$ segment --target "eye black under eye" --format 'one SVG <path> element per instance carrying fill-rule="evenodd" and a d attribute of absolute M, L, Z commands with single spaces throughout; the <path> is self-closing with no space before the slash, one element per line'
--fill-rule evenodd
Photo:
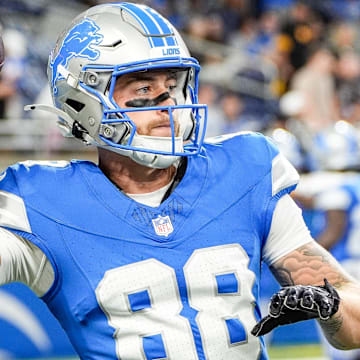
<path fill-rule="evenodd" d="M 171 97 L 169 93 L 170 92 L 164 92 L 155 98 L 151 99 L 147 98 L 143 98 L 133 99 L 126 102 L 125 105 L 128 107 L 148 107 L 155 106 Z M 176 103 L 176 99 L 174 99 L 175 104 Z"/>

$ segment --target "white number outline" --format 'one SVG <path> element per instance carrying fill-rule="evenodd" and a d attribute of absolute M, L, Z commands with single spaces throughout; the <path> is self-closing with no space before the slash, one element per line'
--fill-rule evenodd
<path fill-rule="evenodd" d="M 246 252 L 240 244 L 230 244 L 218 246 L 198 249 L 196 249 L 189 258 L 184 267 L 185 278 L 191 263 L 196 256 L 200 255 L 213 253 L 213 258 L 220 258 L 220 265 L 222 252 L 234 252 L 238 251 L 242 255 L 236 259 L 236 263 L 234 267 L 230 266 L 228 261 L 223 265 L 224 270 L 212 273 L 212 282 L 213 296 L 208 298 L 214 300 L 228 297 L 229 300 L 239 297 L 244 306 L 245 292 L 249 298 L 246 304 L 250 307 L 248 309 L 252 315 L 252 319 L 248 319 L 248 326 L 245 325 L 240 316 L 235 316 L 243 326 L 246 333 L 246 340 L 231 344 L 229 335 L 225 320 L 234 318 L 234 316 L 220 316 L 219 319 L 222 320 L 223 330 L 226 335 L 227 344 L 229 349 L 238 347 L 249 343 L 249 328 L 255 326 L 256 322 L 254 311 L 255 298 L 251 290 L 255 282 L 255 275 L 248 267 L 250 261 Z M 200 332 L 206 359 L 211 360 L 217 360 L 219 356 L 211 356 L 208 351 L 211 345 L 205 345 L 206 332 L 201 324 L 201 317 L 203 312 L 211 312 L 207 307 L 204 311 L 192 301 L 191 284 L 194 281 L 188 280 L 186 281 L 188 292 L 189 305 L 194 309 L 198 311 L 196 318 L 196 322 Z M 234 293 L 220 294 L 218 292 L 216 281 L 216 275 L 228 274 L 233 273 L 237 279 L 238 285 L 238 291 Z M 258 358 L 260 351 L 260 341 L 256 338 L 251 336 L 253 349 L 255 351 L 255 343 L 258 343 L 257 355 L 253 358 Z M 247 271 L 248 276 L 252 278 L 252 282 L 241 281 Z M 229 354 L 228 359 L 238 359 L 241 354 L 237 353 L 234 358 Z M 235 268 L 241 266 L 243 267 L 240 272 Z M 242 305 L 241 313 L 246 310 Z M 214 265 L 215 259 L 209 259 Z"/>
<path fill-rule="evenodd" d="M 153 258 L 119 267 L 107 271 L 96 289 L 96 296 L 99 304 L 108 319 L 108 324 L 115 329 L 114 336 L 116 343 L 116 351 L 118 359 L 124 359 L 128 358 L 146 360 L 145 354 L 142 344 L 142 337 L 161 334 L 167 356 L 166 359 L 177 360 L 195 360 L 199 358 L 190 324 L 190 319 L 180 314 L 185 306 L 180 297 L 178 280 L 174 269 L 156 259 Z M 252 290 L 255 280 L 255 274 L 249 268 L 249 257 L 241 245 L 237 244 L 229 244 L 199 249 L 194 251 L 184 265 L 185 283 L 189 305 L 192 309 L 198 311 L 195 320 L 199 330 L 205 357 L 209 360 L 217 359 L 216 354 L 210 353 L 205 340 L 208 332 L 203 325 L 206 319 L 215 318 L 209 314 L 213 309 L 206 307 L 202 308 L 201 298 L 194 297 L 193 284 L 196 276 L 192 269 L 197 260 L 210 256 L 214 259 L 218 258 L 217 271 L 204 272 L 205 276 L 212 279 L 211 290 L 208 286 L 204 289 L 212 291 L 208 301 L 216 305 L 219 299 L 231 308 L 239 298 L 239 305 L 234 305 L 241 310 L 242 316 L 236 313 L 226 313 L 227 307 L 222 305 L 218 311 L 221 315 L 215 317 L 217 323 L 223 324 L 221 332 L 225 334 L 227 346 L 226 359 L 243 359 L 244 355 L 248 360 L 250 353 L 243 348 L 247 343 L 253 353 L 252 358 L 258 358 L 261 350 L 260 340 L 252 335 L 249 343 L 249 331 L 256 323 L 254 308 L 255 299 Z M 123 338 L 120 334 L 122 328 L 126 327 L 121 317 L 115 318 L 117 310 L 127 312 L 133 336 L 137 338 L 138 348 L 134 349 L 135 340 L 131 342 L 131 354 L 125 355 Z M 219 295 L 215 275 L 234 273 L 238 282 L 238 291 Z M 151 307 L 136 311 L 132 311 L 127 294 L 147 290 L 151 303 Z M 237 318 L 243 326 L 246 334 L 246 340 L 231 344 L 230 337 L 225 320 Z M 139 279 L 140 285 L 137 280 L 130 289 L 113 285 L 118 281 L 118 286 L 124 277 L 129 278 L 134 274 Z M 145 284 L 142 274 L 137 271 L 141 266 L 141 270 L 146 269 L 147 279 L 151 279 L 150 269 L 163 269 L 156 273 L 156 282 Z M 159 302 L 159 292 L 165 285 L 163 277 L 166 281 L 166 286 L 170 288 L 171 296 L 167 300 L 165 295 Z M 179 335 L 174 336 L 174 329 L 164 327 L 170 316 L 176 319 L 170 323 L 179 327 L 176 330 Z M 231 260 L 236 262 L 235 266 L 227 261 L 223 261 L 221 255 L 228 255 L 230 251 L 234 255 Z M 149 330 L 149 316 L 155 319 L 153 331 Z M 135 317 L 139 317 L 146 330 L 141 331 Z M 115 294 L 105 295 L 109 285 Z M 112 300 L 115 296 L 116 305 L 122 305 L 115 308 Z M 165 305 L 170 305 L 169 313 Z M 224 348 L 224 340 L 220 345 Z M 243 323 L 245 318 L 247 326 Z M 126 320 L 126 314 L 122 313 Z M 224 354 L 223 349 L 220 354 Z M 175 337 L 176 341 L 172 341 Z M 250 320 L 249 309 L 251 316 Z"/>

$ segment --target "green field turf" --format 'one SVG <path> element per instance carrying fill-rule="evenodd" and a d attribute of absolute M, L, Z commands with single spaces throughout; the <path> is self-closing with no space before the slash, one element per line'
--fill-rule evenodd
<path fill-rule="evenodd" d="M 303 345 L 301 346 L 282 346 L 270 347 L 268 350 L 270 359 L 272 360 L 283 359 L 281 360 L 302 359 L 313 359 L 315 360 L 326 359 L 323 354 L 321 347 L 318 345 Z"/>

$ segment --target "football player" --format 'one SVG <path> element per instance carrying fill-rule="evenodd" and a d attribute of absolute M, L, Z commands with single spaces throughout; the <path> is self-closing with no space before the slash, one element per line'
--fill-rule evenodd
<path fill-rule="evenodd" d="M 329 253 L 311 238 L 301 216 L 301 211 L 288 194 L 298 182 L 298 174 L 272 143 L 262 135 L 250 133 L 235 134 L 204 141 L 207 114 L 206 106 L 197 103 L 199 64 L 190 54 L 176 29 L 157 12 L 147 6 L 130 3 L 113 3 L 95 6 L 77 17 L 61 35 L 49 59 L 48 74 L 55 107 L 32 105 L 27 109 L 49 110 L 59 115 L 59 126 L 65 136 L 72 136 L 84 143 L 98 147 L 98 164 L 87 161 L 37 162 L 29 161 L 13 165 L 0 175 L 0 257 L 0 283 L 21 281 L 28 285 L 47 305 L 67 333 L 81 359 L 158 359 L 187 360 L 268 359 L 262 335 L 280 325 L 311 318 L 318 318 L 328 338 L 336 347 L 349 348 L 360 346 L 360 287 L 339 266 Z M 283 287 L 271 300 L 270 314 L 261 319 L 258 303 L 261 261 L 267 262 Z"/>
<path fill-rule="evenodd" d="M 299 185 L 291 195 L 303 206 L 306 222 L 311 232 L 317 241 L 331 253 L 354 278 L 360 279 L 360 176 L 358 172 L 360 164 L 360 150 L 357 130 L 350 124 L 344 121 L 338 121 L 331 127 L 316 135 L 314 141 L 313 152 L 315 156 L 314 163 L 317 167 L 318 171 L 302 175 Z M 345 352 L 333 348 L 323 341 L 327 355 L 333 360 L 343 360 L 348 359 L 355 360 L 360 358 L 360 349 Z"/>

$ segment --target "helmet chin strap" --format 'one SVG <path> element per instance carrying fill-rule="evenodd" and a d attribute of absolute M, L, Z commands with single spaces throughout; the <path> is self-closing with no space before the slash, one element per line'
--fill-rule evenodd
<path fill-rule="evenodd" d="M 170 155 L 166 155 L 144 152 L 140 150 L 133 150 L 128 156 L 138 163 L 149 167 L 156 168 L 166 168 L 170 166 L 177 160 L 178 160 L 179 156 Z M 168 137 L 142 136 L 142 135 L 135 134 L 131 145 L 141 150 L 141 148 L 167 152 L 171 152 L 172 142 Z M 174 140 L 175 143 L 174 148 L 175 152 L 183 152 L 183 141 L 182 137 L 175 137 Z"/>

